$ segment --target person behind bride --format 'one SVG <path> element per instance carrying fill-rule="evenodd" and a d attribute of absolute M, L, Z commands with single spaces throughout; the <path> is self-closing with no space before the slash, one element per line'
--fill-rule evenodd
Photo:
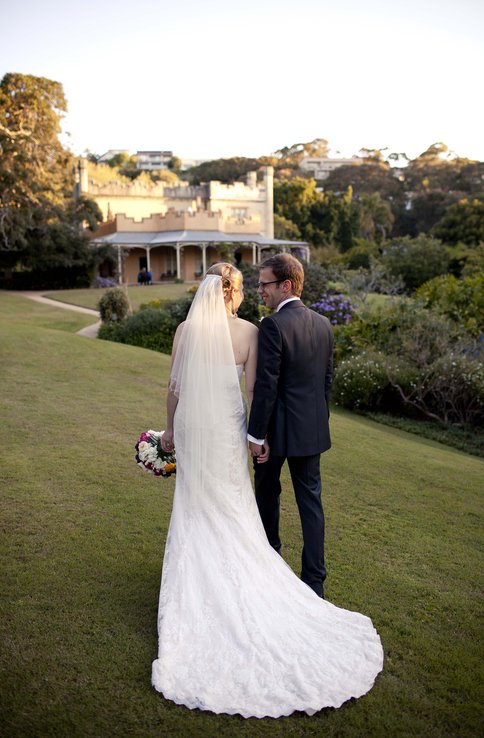
<path fill-rule="evenodd" d="M 177 473 L 172 513 L 164 554 L 158 614 L 158 656 L 152 664 L 152 686 L 166 698 L 193 709 L 253 717 L 281 717 L 301 710 L 310 715 L 325 707 L 337 707 L 350 698 L 366 694 L 383 666 L 383 651 L 378 634 L 367 616 L 339 608 L 324 600 L 295 575 L 267 539 L 249 476 L 247 442 L 247 413 L 240 386 L 243 373 L 249 405 L 253 394 L 257 360 L 257 329 L 236 316 L 244 296 L 242 275 L 232 264 L 220 263 L 210 268 L 197 291 L 186 321 L 178 327 L 174 342 L 167 405 L 167 423 L 161 446 L 168 452 L 176 447 Z M 263 444 L 258 461 L 269 458 L 269 448 Z"/>

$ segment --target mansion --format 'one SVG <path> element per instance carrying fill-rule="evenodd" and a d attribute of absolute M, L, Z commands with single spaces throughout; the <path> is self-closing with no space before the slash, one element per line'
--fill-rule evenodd
<path fill-rule="evenodd" d="M 77 196 L 83 195 L 95 200 L 103 214 L 103 221 L 93 236 L 93 244 L 110 244 L 117 250 L 117 275 L 120 283 L 136 283 L 138 273 L 143 269 L 151 272 L 153 281 L 181 279 L 187 281 L 198 280 L 213 263 L 230 259 L 236 263 L 255 264 L 275 250 L 291 251 L 300 258 L 309 261 L 309 247 L 307 243 L 275 239 L 273 223 L 273 167 L 263 167 L 257 172 L 249 172 L 244 183 L 240 182 L 228 185 L 215 181 L 193 187 L 183 182 L 175 186 L 160 182 L 146 185 L 135 181 L 125 184 L 118 182 L 96 183 L 90 178 L 87 163 L 80 159 L 78 167 Z"/>

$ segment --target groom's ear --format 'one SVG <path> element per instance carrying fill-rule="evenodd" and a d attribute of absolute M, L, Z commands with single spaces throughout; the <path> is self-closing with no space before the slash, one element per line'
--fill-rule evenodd
<path fill-rule="evenodd" d="M 293 284 L 291 280 L 287 279 L 283 281 L 282 285 L 282 289 L 286 292 L 293 292 Z"/>

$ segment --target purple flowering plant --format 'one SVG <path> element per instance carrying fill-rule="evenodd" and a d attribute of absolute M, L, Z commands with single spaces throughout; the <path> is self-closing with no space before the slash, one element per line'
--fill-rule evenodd
<path fill-rule="evenodd" d="M 322 293 L 318 301 L 311 305 L 311 309 L 318 313 L 327 317 L 330 321 L 332 325 L 340 325 L 348 323 L 355 313 L 355 307 L 350 300 L 340 293 L 328 291 L 329 292 Z"/>
<path fill-rule="evenodd" d="M 95 279 L 95 286 L 99 288 L 110 288 L 118 286 L 117 280 L 113 278 L 109 277 L 102 277 L 98 274 Z"/>

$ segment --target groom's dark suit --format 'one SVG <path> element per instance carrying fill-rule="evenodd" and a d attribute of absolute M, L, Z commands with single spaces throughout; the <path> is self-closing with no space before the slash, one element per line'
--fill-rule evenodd
<path fill-rule="evenodd" d="M 262 321 L 259 332 L 259 349 L 257 373 L 248 431 L 256 439 L 267 438 L 270 449 L 270 457 L 266 463 L 255 463 L 255 477 L 256 499 L 269 542 L 276 550 L 280 550 L 279 526 L 280 472 L 285 459 L 287 458 L 301 519 L 304 542 L 301 577 L 319 596 L 323 594 L 322 584 L 326 575 L 324 564 L 324 516 L 321 500 L 320 454 L 330 448 L 329 417 L 329 393 L 332 381 L 333 333 L 329 321 L 308 308 L 298 299 L 281 306 L 280 310 Z"/>

